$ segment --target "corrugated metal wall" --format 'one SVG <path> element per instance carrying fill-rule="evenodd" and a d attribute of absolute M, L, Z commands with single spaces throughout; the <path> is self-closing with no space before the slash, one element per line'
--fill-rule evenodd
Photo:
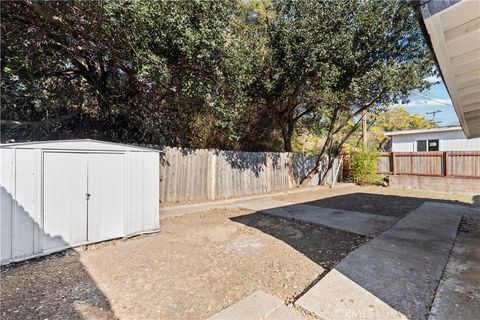
<path fill-rule="evenodd" d="M 159 229 L 159 152 L 143 150 L 135 151 L 135 148 L 82 140 L 78 141 L 43 144 L 22 144 L 17 147 L 4 145 L 0 148 L 1 168 L 0 174 L 1 196 L 1 219 L 0 256 L 2 263 L 60 250 L 68 247 L 131 234 Z M 88 201 L 85 195 L 89 192 L 93 192 L 92 198 L 96 197 L 88 214 L 98 210 L 96 217 L 91 216 L 90 235 L 86 223 L 82 224 L 86 230 L 70 235 L 70 231 L 78 229 L 87 214 L 82 208 L 88 208 L 77 204 Z M 88 162 L 91 170 L 96 169 L 88 176 L 87 172 Z M 112 183 L 118 184 L 116 189 L 112 187 Z M 69 170 L 77 173 L 69 175 Z M 115 195 L 107 196 L 116 191 Z M 118 219 L 124 219 L 120 224 Z"/>

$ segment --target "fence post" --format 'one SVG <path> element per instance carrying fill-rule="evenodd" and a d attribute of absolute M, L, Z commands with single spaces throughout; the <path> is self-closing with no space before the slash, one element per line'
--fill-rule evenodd
<path fill-rule="evenodd" d="M 414 154 L 412 153 L 410 153 L 410 174 L 413 174 L 414 172 Z"/>
<path fill-rule="evenodd" d="M 210 166 L 211 177 L 210 178 L 210 186 L 211 184 L 210 192 L 211 190 L 210 196 L 212 200 L 215 200 L 216 196 L 216 180 L 217 160 L 217 151 L 218 150 L 214 149 L 212 151 L 208 151 L 213 153 L 212 154 Z"/>
<path fill-rule="evenodd" d="M 293 177 L 293 160 L 294 154 L 293 152 L 289 152 L 287 156 L 288 172 L 288 188 L 290 189 L 292 188 L 294 184 Z"/>
<path fill-rule="evenodd" d="M 395 162 L 396 157 L 395 156 L 395 152 L 392 152 L 392 174 L 395 175 L 396 175 L 396 169 L 395 164 L 396 160 Z"/>
<path fill-rule="evenodd" d="M 271 181 L 271 177 L 270 170 L 271 164 L 270 157 L 268 152 L 265 152 L 264 155 L 265 166 L 266 176 L 266 184 L 267 192 L 270 192 L 272 188 Z"/>
<path fill-rule="evenodd" d="M 444 164 L 445 168 L 444 173 L 445 176 L 449 176 L 450 175 L 449 170 L 449 157 L 448 152 L 444 152 Z"/>

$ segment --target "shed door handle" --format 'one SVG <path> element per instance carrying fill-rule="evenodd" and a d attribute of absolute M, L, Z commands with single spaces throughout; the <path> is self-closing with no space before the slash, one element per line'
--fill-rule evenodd
<path fill-rule="evenodd" d="M 86 200 L 90 200 L 89 199 L 91 195 L 92 194 L 86 193 Z"/>

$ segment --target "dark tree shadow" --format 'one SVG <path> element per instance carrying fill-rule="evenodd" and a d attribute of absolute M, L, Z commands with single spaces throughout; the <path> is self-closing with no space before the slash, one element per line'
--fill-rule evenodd
<path fill-rule="evenodd" d="M 218 155 L 223 156 L 232 169 L 237 169 L 243 171 L 248 170 L 254 173 L 257 178 L 260 174 L 260 173 L 266 170 L 266 164 L 265 153 L 259 152 L 245 152 L 216 150 Z M 271 153 L 272 163 L 274 167 L 279 165 L 279 154 Z"/>
<path fill-rule="evenodd" d="M 390 195 L 367 193 L 353 193 L 349 194 L 325 198 L 307 202 L 304 204 L 329 208 L 370 213 L 398 217 L 402 217 L 418 207 L 426 201 L 431 201 L 443 203 L 457 204 L 471 206 L 473 205 L 455 200 L 447 200 L 424 198 L 404 196 Z"/>
<path fill-rule="evenodd" d="M 259 212 L 230 218 L 231 220 L 259 230 L 276 238 L 286 243 L 299 252 L 300 252 L 319 265 L 327 271 L 331 269 L 350 252 L 368 241 L 369 237 L 330 228 L 319 226 L 294 222 L 286 219 L 275 217 Z"/>
<path fill-rule="evenodd" d="M 271 216 L 258 211 L 250 214 L 230 218 L 231 220 L 259 230 L 285 243 L 304 255 L 327 271 L 332 269 L 351 252 L 360 247 L 363 251 L 355 257 L 368 257 L 368 261 L 359 262 L 358 267 L 348 264 L 348 271 L 343 268 L 336 270 L 364 289 L 394 308 L 398 305 L 392 298 L 392 291 L 377 289 L 387 285 L 382 285 L 383 278 L 376 279 L 372 276 L 366 281 L 365 270 L 371 273 L 370 267 L 380 269 L 393 267 L 387 261 L 371 259 L 372 254 L 362 254 L 367 248 L 361 246 L 373 238 L 329 228 L 293 222 L 292 220 Z M 418 207 L 426 201 L 462 205 L 468 210 L 472 205 L 464 202 L 434 199 L 362 193 L 354 193 L 295 204 L 302 205 L 319 206 L 352 211 L 356 211 L 402 217 Z M 404 275 L 409 279 L 395 278 L 387 286 L 396 289 L 404 281 L 418 281 L 413 271 L 403 273 L 392 270 L 393 275 Z M 399 261 L 396 267 L 401 270 L 410 268 L 411 264 L 406 257 L 398 256 L 394 261 Z M 421 259 L 429 261 L 430 257 L 418 256 L 424 252 L 418 250 L 411 253 L 410 259 Z M 308 287 L 297 298 L 318 282 L 327 273 L 323 273 Z M 295 205 L 289 205 L 282 208 L 295 215 Z M 426 294 L 431 295 L 432 286 L 427 283 L 425 287 Z M 396 309 L 407 314 L 404 306 L 409 304 L 401 302 L 402 308 Z M 398 299 L 402 298 L 406 290 L 400 291 Z M 377 239 L 391 237 L 386 235 L 380 234 Z M 408 243 L 408 239 L 401 239 L 396 241 Z M 444 258 L 440 256 L 434 263 Z M 370 283 L 374 283 L 378 287 L 372 287 Z M 426 266 L 425 272 L 431 272 Z M 308 213 L 303 212 L 302 217 Z"/>
<path fill-rule="evenodd" d="M 473 203 L 473 205 L 477 207 L 480 207 L 480 195 L 475 195 L 472 197 Z"/>

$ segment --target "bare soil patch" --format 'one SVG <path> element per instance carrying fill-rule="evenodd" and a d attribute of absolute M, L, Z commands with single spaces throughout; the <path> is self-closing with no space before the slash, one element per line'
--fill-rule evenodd
<path fill-rule="evenodd" d="M 351 251 L 368 240 L 368 238 L 339 231 L 299 224 L 255 213 L 231 209 L 216 209 L 161 221 L 162 232 L 125 240 L 115 241 L 74 254 L 52 256 L 48 258 L 19 264 L 2 269 L 1 304 L 2 319 L 28 319 L 32 318 L 51 319 L 112 319 L 116 317 L 123 319 L 204 319 L 257 290 L 262 290 L 286 300 L 292 300 L 307 288 Z"/>

